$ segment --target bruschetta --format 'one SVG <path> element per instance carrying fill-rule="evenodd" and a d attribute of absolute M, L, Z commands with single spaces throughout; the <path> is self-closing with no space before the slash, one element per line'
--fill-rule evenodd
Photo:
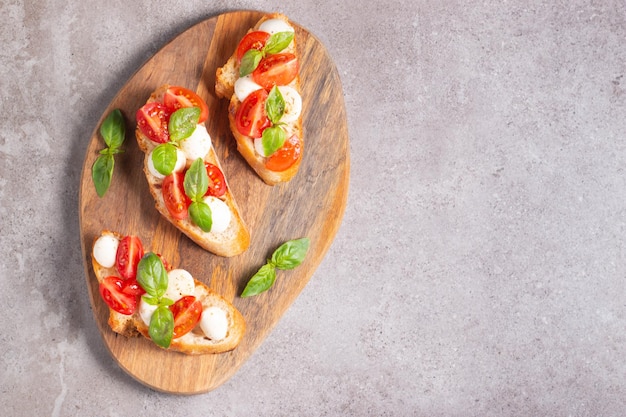
<path fill-rule="evenodd" d="M 238 151 L 264 182 L 273 185 L 291 180 L 298 171 L 303 157 L 304 147 L 302 120 L 302 100 L 300 86 L 300 65 L 294 27 L 287 17 L 282 14 L 275 13 L 264 16 L 239 42 L 234 52 L 223 66 L 217 69 L 215 91 L 218 97 L 230 100 L 228 111 L 230 129 L 236 141 Z"/>
<path fill-rule="evenodd" d="M 117 233 L 104 230 L 94 241 L 92 249 L 92 264 L 101 297 L 109 309 L 108 324 L 113 331 L 128 337 L 143 335 L 162 348 L 191 355 L 223 353 L 235 349 L 245 333 L 246 323 L 241 313 L 228 301 L 183 269 L 173 269 L 161 256 L 151 252 L 145 252 L 141 240 L 136 236 L 123 236 Z"/>
<path fill-rule="evenodd" d="M 163 85 L 151 94 L 146 103 L 136 113 L 136 137 L 139 147 L 144 153 L 144 172 L 157 209 L 162 215 L 198 245 L 214 254 L 230 258 L 245 251 L 250 244 L 250 235 L 227 181 L 204 123 L 210 112 L 204 100 L 191 90 L 178 86 Z"/>

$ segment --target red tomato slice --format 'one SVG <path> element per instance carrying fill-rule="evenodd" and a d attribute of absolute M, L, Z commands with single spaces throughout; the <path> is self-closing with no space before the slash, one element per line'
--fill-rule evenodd
<path fill-rule="evenodd" d="M 168 121 L 171 115 L 171 111 L 164 104 L 156 102 L 150 102 L 141 107 L 136 114 L 137 125 L 141 132 L 151 140 L 157 143 L 165 143 L 169 141 Z"/>
<path fill-rule="evenodd" d="M 268 117 L 265 110 L 265 103 L 269 94 L 264 89 L 259 89 L 248 95 L 241 104 L 238 109 L 235 118 L 237 130 L 243 135 L 254 138 L 261 138 L 263 130 L 272 124 Z"/>
<path fill-rule="evenodd" d="M 191 201 L 184 191 L 184 172 L 174 172 L 164 178 L 162 185 L 162 191 L 165 204 L 170 214 L 173 218 L 181 220 L 188 217 L 188 208 L 191 203 Z"/>
<path fill-rule="evenodd" d="M 220 197 L 225 194 L 226 190 L 226 182 L 223 174 L 219 168 L 211 163 L 205 162 L 207 173 L 209 180 L 209 186 L 205 196 L 209 196 Z"/>
<path fill-rule="evenodd" d="M 137 305 L 137 297 L 133 295 L 125 293 L 122 291 L 124 281 L 120 278 L 115 276 L 109 276 L 102 281 L 99 285 L 99 291 L 102 298 L 109 307 L 118 312 L 125 315 L 131 315 L 135 312 Z"/>
<path fill-rule="evenodd" d="M 262 50 L 270 36 L 270 34 L 266 32 L 262 31 L 254 31 L 248 33 L 243 37 L 238 46 L 237 51 L 237 59 L 240 63 L 242 58 L 246 51 L 251 49 Z"/>
<path fill-rule="evenodd" d="M 200 320 L 202 312 L 202 303 L 193 296 L 184 296 L 169 307 L 174 317 L 174 325 L 173 338 L 177 338 L 182 336 L 192 330 Z"/>
<path fill-rule="evenodd" d="M 175 86 L 173 87 L 169 87 L 164 94 L 163 103 L 172 113 L 181 108 L 188 107 L 198 107 L 201 111 L 200 117 L 198 123 L 202 123 L 208 119 L 209 111 L 208 107 L 204 100 L 197 94 L 193 91 L 183 87 Z"/>
<path fill-rule="evenodd" d="M 139 262 L 144 254 L 142 243 L 137 236 L 125 236 L 120 242 L 117 249 L 115 266 L 122 279 L 127 280 L 136 278 L 137 268 Z"/>
<path fill-rule="evenodd" d="M 281 86 L 288 84 L 296 78 L 299 68 L 299 64 L 295 55 L 290 53 L 280 53 L 270 55 L 262 59 L 257 68 L 253 71 L 252 76 L 253 80 L 264 88 L 269 90 L 275 85 Z"/>
<path fill-rule="evenodd" d="M 136 279 L 129 279 L 124 281 L 123 282 L 121 290 L 124 294 L 126 294 L 136 296 L 136 297 L 142 295 L 146 292 L 139 284 Z"/>
<path fill-rule="evenodd" d="M 157 254 L 157 255 L 161 260 L 165 268 L 168 272 L 173 269 L 173 268 L 169 262 L 165 259 L 165 257 L 158 253 Z"/>
<path fill-rule="evenodd" d="M 302 149 L 301 142 L 295 133 L 286 141 L 281 148 L 269 157 L 265 165 L 270 170 L 278 172 L 284 171 L 293 165 L 301 156 Z"/>

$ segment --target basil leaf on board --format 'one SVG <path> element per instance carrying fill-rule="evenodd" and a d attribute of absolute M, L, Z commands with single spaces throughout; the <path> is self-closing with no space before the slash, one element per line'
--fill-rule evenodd
<path fill-rule="evenodd" d="M 107 147 L 99 151 L 99 154 L 104 155 L 113 155 L 125 152 L 121 149 L 117 148 L 116 149 Z"/>
<path fill-rule="evenodd" d="M 202 158 L 197 158 L 191 165 L 185 174 L 183 183 L 185 192 L 192 201 L 202 201 L 202 200 L 208 189 L 208 174 Z"/>
<path fill-rule="evenodd" d="M 105 119 L 100 127 L 100 133 L 106 143 L 107 147 L 99 151 L 100 156 L 96 160 L 92 166 L 92 178 L 97 193 L 99 197 L 103 197 L 110 186 L 114 167 L 114 155 L 123 152 L 120 148 L 125 139 L 125 124 L 123 116 L 119 109 L 114 109 Z"/>
<path fill-rule="evenodd" d="M 103 122 L 100 128 L 100 133 L 108 147 L 113 149 L 117 149 L 121 146 L 125 139 L 125 124 L 123 116 L 119 109 L 114 109 Z"/>
<path fill-rule="evenodd" d="M 264 54 L 274 54 L 280 52 L 286 48 L 292 41 L 294 37 L 294 32 L 288 31 L 283 32 L 278 32 L 270 36 L 263 50 Z"/>
<path fill-rule="evenodd" d="M 240 77 L 244 77 L 250 74 L 256 69 L 260 62 L 263 57 L 263 53 L 255 49 L 251 49 L 246 52 L 242 58 L 240 65 Z"/>
<path fill-rule="evenodd" d="M 137 272 L 137 280 L 141 287 L 145 290 L 148 295 L 158 299 L 160 299 L 167 290 L 168 282 L 168 277 L 167 272 L 160 257 L 152 252 L 149 252 L 143 256 L 138 265 Z"/>
<path fill-rule="evenodd" d="M 159 346 L 165 348 L 169 348 L 173 337 L 174 321 L 173 313 L 171 311 L 167 306 L 160 305 L 154 312 L 151 318 L 149 328 L 149 334 L 152 340 Z"/>
<path fill-rule="evenodd" d="M 209 206 L 205 203 L 201 201 L 193 201 L 188 209 L 189 215 L 192 221 L 205 232 L 210 232 L 212 228 L 212 212 Z"/>
<path fill-rule="evenodd" d="M 257 295 L 271 288 L 275 281 L 276 277 L 276 271 L 274 266 L 269 263 L 265 263 L 257 272 L 248 282 L 241 295 L 242 298 Z"/>
<path fill-rule="evenodd" d="M 300 265 L 303 261 L 309 248 L 310 242 L 309 238 L 303 238 L 294 240 L 283 243 L 273 254 L 270 263 L 276 266 L 276 268 L 283 270 L 290 270 Z"/>
<path fill-rule="evenodd" d="M 265 106 L 266 113 L 272 124 L 278 124 L 285 111 L 285 102 L 283 97 L 280 91 L 276 85 L 270 91 L 268 97 L 266 101 Z"/>
<path fill-rule="evenodd" d="M 177 142 L 191 136 L 197 125 L 200 117 L 201 110 L 197 107 L 186 107 L 184 108 L 180 108 L 171 115 L 168 125 L 168 129 L 171 141 Z"/>
<path fill-rule="evenodd" d="M 114 166 L 114 158 L 112 154 L 106 153 L 107 154 L 102 154 L 97 158 L 92 167 L 92 177 L 96 191 L 99 197 L 103 197 L 111 183 Z"/>
<path fill-rule="evenodd" d="M 264 152 L 266 157 L 269 157 L 282 147 L 286 139 L 286 135 L 283 129 L 279 126 L 273 126 L 263 130 L 262 135 L 262 143 Z"/>
<path fill-rule="evenodd" d="M 155 147 L 151 155 L 152 161 L 156 170 L 163 175 L 168 175 L 172 173 L 176 165 L 177 159 L 177 154 L 176 147 L 170 143 L 159 144 L 159 145 Z"/>

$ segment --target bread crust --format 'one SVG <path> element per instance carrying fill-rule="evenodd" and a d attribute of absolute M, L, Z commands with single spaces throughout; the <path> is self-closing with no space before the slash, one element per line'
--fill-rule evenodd
<path fill-rule="evenodd" d="M 148 182 L 149 190 L 155 201 L 155 206 L 159 213 L 193 241 L 204 249 L 217 255 L 225 257 L 230 257 L 242 254 L 250 245 L 250 233 L 241 215 L 240 210 L 228 184 L 226 176 L 214 149 L 212 145 L 204 160 L 216 166 L 223 172 L 226 183 L 226 193 L 219 198 L 228 205 L 232 214 L 231 221 L 228 228 L 222 232 L 204 232 L 188 218 L 180 220 L 172 217 L 165 204 L 161 187 L 162 181 L 151 174 L 148 168 L 150 153 L 157 145 L 145 136 L 137 127 L 135 131 L 137 141 L 140 148 L 144 153 L 144 173 Z M 159 101 L 170 85 L 163 85 L 151 94 L 147 102 Z"/>
<path fill-rule="evenodd" d="M 295 133 L 299 139 L 301 152 L 297 161 L 290 167 L 283 171 L 272 171 L 265 166 L 267 159 L 255 152 L 253 139 L 241 134 L 236 127 L 236 114 L 241 103 L 234 92 L 234 86 L 239 76 L 239 66 L 235 51 L 224 65 L 216 70 L 216 76 L 215 93 L 220 98 L 229 99 L 228 117 L 230 129 L 237 143 L 237 149 L 251 167 L 267 185 L 274 185 L 291 180 L 298 173 L 304 151 L 304 145 L 302 121 L 302 114 L 296 121 L 286 124 L 289 132 L 288 137 Z M 254 27 L 249 29 L 248 33 L 258 29 L 263 22 L 269 19 L 280 19 L 292 25 L 286 16 L 280 13 L 274 13 L 263 16 Z M 299 73 L 289 85 L 300 93 L 300 78 Z M 295 36 L 293 41 L 286 51 L 293 53 L 299 58 Z"/>
<path fill-rule="evenodd" d="M 188 333 L 179 338 L 173 339 L 171 345 L 167 350 L 179 352 L 190 355 L 209 354 L 216 354 L 231 351 L 237 347 L 245 333 L 246 323 L 242 314 L 228 301 L 199 280 L 195 279 L 195 297 L 202 302 L 203 311 L 213 306 L 218 306 L 226 312 L 229 325 L 226 338 L 219 341 L 212 341 L 204 335 L 198 326 Z M 113 331 L 127 337 L 136 337 L 141 335 L 151 340 L 148 332 L 148 328 L 139 315 L 138 309 L 131 315 L 124 315 L 108 307 L 109 311 L 108 324 Z M 110 276 L 120 276 L 115 267 L 107 268 L 98 263 L 93 255 L 93 244 L 92 247 L 92 265 L 98 284 Z M 119 233 L 103 230 L 100 235 L 94 239 L 94 244 L 100 236 L 113 236 L 119 240 L 123 238 Z"/>

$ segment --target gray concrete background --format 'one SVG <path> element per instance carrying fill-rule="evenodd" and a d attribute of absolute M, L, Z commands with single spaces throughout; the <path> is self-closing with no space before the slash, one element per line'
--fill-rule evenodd
<path fill-rule="evenodd" d="M 371 1 L 167 1 L 4 0 L 0 8 L 2 116 L 0 120 L 0 403 L 6 416 L 125 416 L 130 415 L 243 416 L 618 416 L 626 414 L 626 236 L 626 8 L 623 1 Z M 120 370 L 105 350 L 92 316 L 81 261 L 78 224 L 78 183 L 88 137 L 106 106 L 135 70 L 170 39 L 204 18 L 234 9 L 280 10 L 315 34 L 329 50 L 342 78 L 350 130 L 351 174 L 349 202 L 338 237 L 307 287 L 261 347 L 232 379 L 211 393 L 189 397 L 165 395 L 143 387 Z"/>

